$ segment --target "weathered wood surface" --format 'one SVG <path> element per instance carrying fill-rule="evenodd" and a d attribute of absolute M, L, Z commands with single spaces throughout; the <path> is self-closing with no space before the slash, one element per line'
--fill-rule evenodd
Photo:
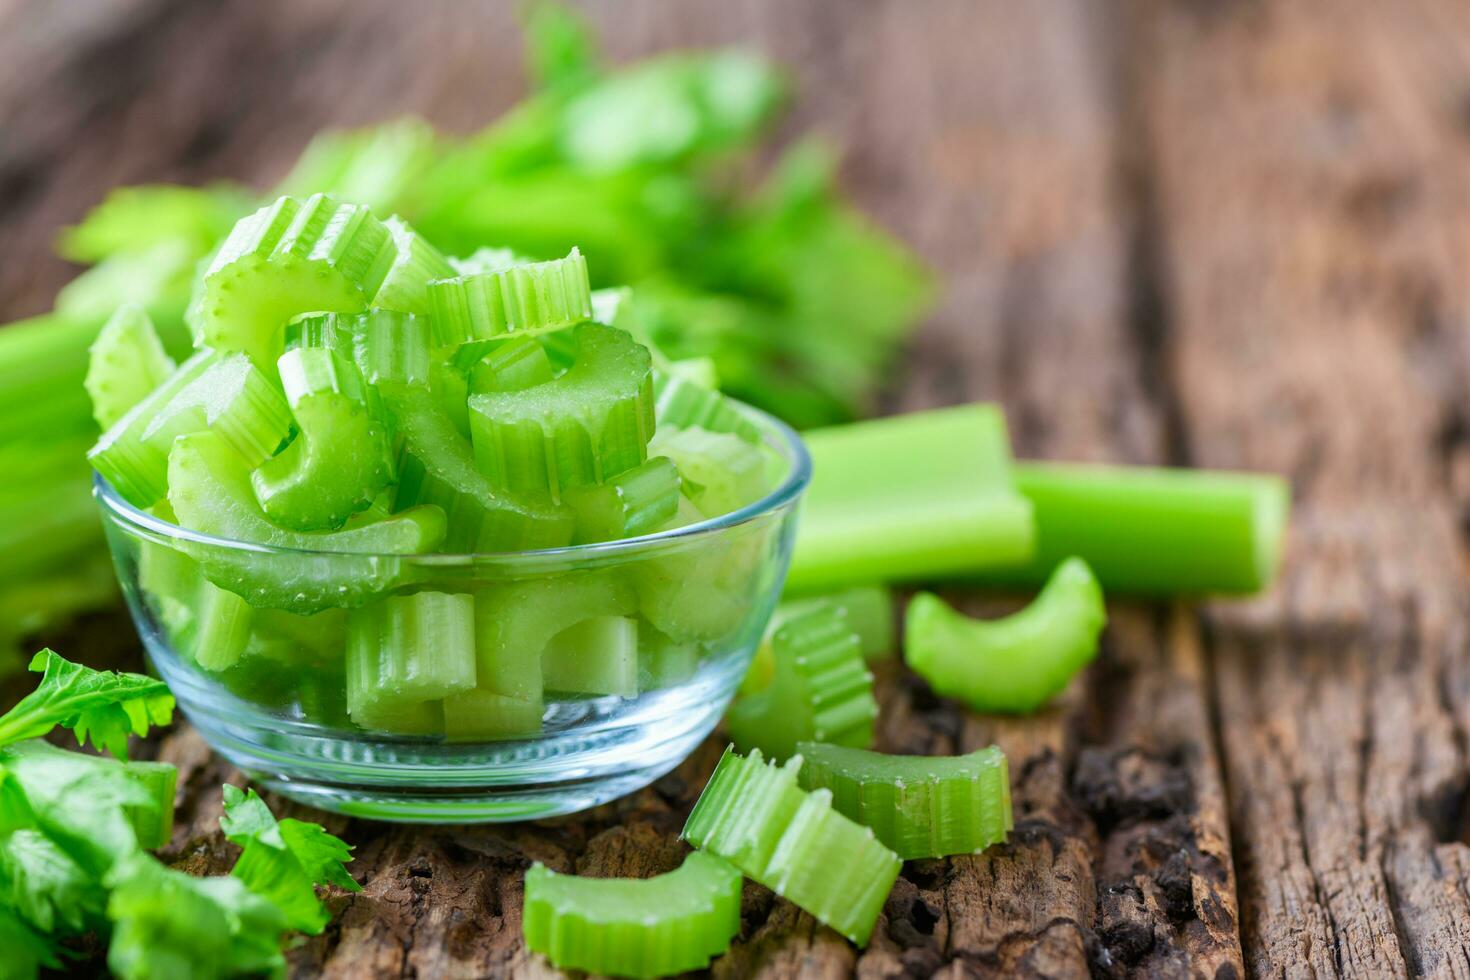
<path fill-rule="evenodd" d="M 848 148 L 844 182 L 862 203 L 921 250 L 947 278 L 947 298 L 918 339 L 891 401 L 895 410 L 983 397 L 1005 404 L 1019 451 L 1034 456 L 1269 468 L 1291 474 L 1298 498 L 1284 583 L 1264 600 L 1201 609 L 1116 607 L 1101 663 L 1052 710 L 1023 721 L 970 717 L 897 668 L 883 673 L 880 748 L 947 753 L 998 741 L 1012 758 L 1018 826 L 1011 843 L 980 856 L 907 865 L 870 947 L 861 953 L 759 887 L 748 885 L 740 941 L 714 968 L 720 976 L 1039 976 L 1470 975 L 1470 854 L 1464 843 L 1469 692 L 1463 527 L 1470 502 L 1470 9 L 1455 0 L 1203 3 L 1196 0 L 843 2 L 608 1 L 587 6 L 618 59 L 678 44 L 754 43 L 790 65 L 802 92 L 792 129 L 816 126 Z M 0 17 L 0 315 L 40 311 L 70 271 L 46 252 L 51 236 L 114 183 L 235 176 L 264 183 L 280 174 L 311 130 L 411 110 L 458 130 L 481 123 L 520 95 L 518 44 L 507 4 L 133 0 L 2 0 Z M 421 831 L 326 819 L 357 845 L 362 895 L 338 898 L 335 924 L 292 955 L 300 976 L 531 976 L 553 972 L 519 943 L 520 873 L 531 859 L 589 874 L 653 874 L 679 863 L 678 827 L 715 758 L 714 742 L 654 787 L 585 816 L 522 826 Z M 188 730 L 157 746 L 185 771 L 173 858 L 193 870 L 220 870 L 232 857 L 217 832 L 218 784 L 231 775 Z M 73 656 L 137 657 L 118 618 L 97 617 L 55 641 Z"/>

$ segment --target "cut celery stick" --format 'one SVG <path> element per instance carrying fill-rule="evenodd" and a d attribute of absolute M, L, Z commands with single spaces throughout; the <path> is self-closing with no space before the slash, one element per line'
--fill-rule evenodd
<path fill-rule="evenodd" d="M 843 609 L 847 615 L 849 625 L 857 636 L 865 659 L 870 662 L 886 659 L 894 652 L 896 644 L 894 601 L 889 589 L 880 584 L 854 587 L 807 598 L 783 601 L 772 620 L 777 624 L 790 617 L 816 608 L 823 603 L 830 603 Z"/>
<path fill-rule="evenodd" d="M 1102 591 L 1085 562 L 1071 557 L 1058 566 L 1036 599 L 1023 610 L 998 620 L 978 621 L 959 614 L 931 593 L 917 593 L 907 608 L 904 643 L 906 662 L 941 695 L 957 698 L 976 711 L 1028 713 L 1039 709 L 1097 654 L 1099 636 L 1107 620 Z"/>
<path fill-rule="evenodd" d="M 700 647 L 693 643 L 680 643 L 654 629 L 650 624 L 644 622 L 639 625 L 639 691 L 658 690 L 687 680 L 692 677 L 698 668 L 701 657 Z"/>
<path fill-rule="evenodd" d="M 318 193 L 302 201 L 286 196 L 236 223 L 203 276 L 202 288 L 191 307 L 190 318 L 197 346 L 247 353 L 262 370 L 271 371 L 283 349 L 283 327 L 294 315 L 309 311 L 357 312 L 368 306 L 396 260 L 396 248 L 389 230 L 365 206 L 344 203 Z"/>
<path fill-rule="evenodd" d="M 450 696 L 443 701 L 443 724 L 447 742 L 473 742 L 485 740 L 504 740 L 536 735 L 541 731 L 545 705 L 540 697 L 533 699 L 516 698 L 477 689 Z"/>
<path fill-rule="evenodd" d="M 142 250 L 115 253 L 78 275 L 58 291 L 55 302 L 56 312 L 68 317 L 101 321 L 111 315 L 118 307 L 128 304 L 141 305 L 156 320 L 172 322 L 181 320 L 188 306 L 198 262 L 202 254 L 194 245 L 174 240 L 161 242 Z"/>
<path fill-rule="evenodd" d="M 485 354 L 471 366 L 469 377 L 469 391 L 473 393 L 519 391 L 552 381 L 554 377 L 552 366 L 544 347 L 534 339 L 522 337 L 504 342 Z"/>
<path fill-rule="evenodd" d="M 770 490 L 765 457 L 760 449 L 734 434 L 710 432 L 700 428 L 680 428 L 662 425 L 649 448 L 650 453 L 668 456 L 676 466 L 682 479 L 682 491 L 703 514 L 712 517 L 730 513 L 759 500 Z"/>
<path fill-rule="evenodd" d="M 182 545 L 215 584 L 243 597 L 254 606 L 270 606 L 306 615 L 328 608 L 353 606 L 397 583 L 403 570 L 388 556 L 432 551 L 444 538 L 444 514 L 435 507 L 418 507 L 361 527 L 330 532 L 306 533 L 281 528 L 269 521 L 255 499 L 246 463 L 217 433 L 205 432 L 179 438 L 169 456 L 169 501 L 182 526 L 216 537 L 285 549 L 338 553 L 309 560 L 292 553 L 275 554 L 189 542 Z"/>
<path fill-rule="evenodd" d="M 395 244 L 396 254 L 393 262 L 370 304 L 375 308 L 419 314 L 429 314 L 428 282 L 434 280 L 452 277 L 457 274 L 446 258 L 401 218 L 394 216 L 384 222 Z"/>
<path fill-rule="evenodd" d="M 433 720 L 442 725 L 442 712 L 425 704 L 474 688 L 476 673 L 474 598 L 470 595 L 424 592 L 390 597 L 352 611 L 347 620 L 346 683 L 348 712 L 356 723 L 364 727 L 405 734 L 429 734 L 443 729 L 425 727 Z"/>
<path fill-rule="evenodd" d="M 638 589 L 640 612 L 656 629 L 681 643 L 720 640 L 735 631 L 750 612 L 755 575 L 753 570 L 759 563 L 764 539 L 754 530 L 740 536 L 689 541 L 667 551 L 640 560 L 631 565 L 631 576 Z M 675 517 L 654 530 L 669 530 L 705 520 L 697 508 L 681 495 Z"/>
<path fill-rule="evenodd" d="M 727 749 L 692 811 L 681 835 L 697 847 L 724 858 L 749 877 L 775 891 L 860 946 L 865 946 L 903 862 L 875 838 L 872 830 L 853 822 L 830 807 L 831 793 L 825 789 L 807 793 L 796 785 L 802 757 L 795 756 L 783 767 L 767 766 L 758 750 L 744 758 Z"/>
<path fill-rule="evenodd" d="M 254 610 L 251 636 L 246 655 L 257 656 L 295 667 L 321 667 L 342 662 L 346 645 L 346 627 L 348 612 L 342 609 L 330 609 L 308 616 L 303 616 L 276 609 L 262 608 Z"/>
<path fill-rule="evenodd" d="M 89 349 L 90 356 L 85 385 L 93 406 L 93 415 L 100 427 L 105 431 L 169 377 L 177 366 L 168 355 L 148 315 L 142 307 L 130 304 L 119 308 L 106 323 Z"/>
<path fill-rule="evenodd" d="M 1004 841 L 1013 824 L 1007 763 L 1004 754 L 995 746 L 953 757 L 897 756 L 814 742 L 802 742 L 797 748 L 804 761 L 799 773 L 800 785 L 806 790 L 830 789 L 834 810 L 873 830 L 878 839 L 905 860 L 981 852 L 993 843 Z"/>
<path fill-rule="evenodd" d="M 659 426 L 683 428 L 696 427 L 711 432 L 732 433 L 753 444 L 761 442 L 760 430 L 722 394 L 680 375 L 663 371 L 655 371 L 655 413 Z"/>
<path fill-rule="evenodd" d="M 726 717 L 726 726 L 736 747 L 743 751 L 756 748 L 773 759 L 786 759 L 795 753 L 798 741 L 816 741 L 865 748 L 871 744 L 878 707 L 873 695 L 873 677 L 864 664 L 859 643 L 842 608 L 829 602 L 788 618 L 771 634 L 770 643 L 774 668 L 770 684 L 764 691 L 737 699 Z"/>
<path fill-rule="evenodd" d="M 454 347 L 466 343 L 489 340 L 511 333 L 530 334 L 563 328 L 591 317 L 590 290 L 586 261 L 575 247 L 565 258 L 514 266 L 500 270 L 442 279 L 430 283 L 428 291 L 437 344 L 441 347 Z"/>
<path fill-rule="evenodd" d="M 813 477 L 805 502 L 787 587 L 791 591 L 817 592 L 858 584 L 950 577 L 1025 562 L 1035 545 L 1030 503 L 1013 489 L 1004 420 L 995 406 L 970 405 L 806 432 L 804 436 L 813 461 Z"/>
<path fill-rule="evenodd" d="M 207 671 L 218 672 L 234 666 L 245 651 L 250 637 L 253 609 L 244 599 L 201 578 L 198 584 L 194 606 L 195 620 L 188 652 L 199 666 Z"/>
<path fill-rule="evenodd" d="M 484 392 L 469 399 L 476 465 L 495 487 L 517 491 L 549 492 L 557 498 L 565 488 L 600 483 L 644 462 L 654 429 L 651 370 L 648 352 L 624 333 L 595 323 L 575 327 L 576 360 L 572 367 L 555 380 L 520 391 Z"/>
<path fill-rule="evenodd" d="M 636 620 L 621 616 L 596 616 L 566 628 L 551 638 L 542 654 L 543 682 L 548 690 L 577 694 L 612 695 L 628 698 L 635 696 L 638 690 L 638 629 Z"/>
<path fill-rule="evenodd" d="M 564 492 L 563 499 L 575 516 L 575 529 L 572 544 L 582 544 L 622 539 L 649 533 L 677 516 L 681 481 L 676 467 L 667 457 L 654 457 L 600 485 L 571 488 Z"/>
<path fill-rule="evenodd" d="M 695 852 L 688 855 L 679 869 L 647 879 L 596 879 L 554 873 L 537 862 L 526 872 L 523 927 L 527 947 L 544 955 L 559 968 L 630 977 L 666 976 L 707 967 L 711 959 L 725 951 L 740 928 L 741 875 L 733 866 L 709 853 Z"/>
<path fill-rule="evenodd" d="M 1270 587 L 1278 571 L 1289 509 L 1290 490 L 1286 479 L 1267 474 L 1020 461 L 1014 468 L 1016 487 L 1033 505 L 1037 532 L 1036 553 L 1025 563 L 1003 568 L 987 568 L 974 578 L 989 585 L 1026 587 L 1041 583 L 1062 559 L 1074 554 L 1086 560 L 1108 593 L 1162 596 L 1255 592 Z"/>
<path fill-rule="evenodd" d="M 265 461 L 251 477 L 255 492 L 266 514 L 279 525 L 303 531 L 336 529 L 354 513 L 367 507 L 389 484 L 393 476 L 393 452 L 385 414 L 375 392 L 366 386 L 356 365 L 330 350 L 308 348 L 286 351 L 278 361 L 278 372 L 299 431 L 295 439 L 278 455 Z"/>

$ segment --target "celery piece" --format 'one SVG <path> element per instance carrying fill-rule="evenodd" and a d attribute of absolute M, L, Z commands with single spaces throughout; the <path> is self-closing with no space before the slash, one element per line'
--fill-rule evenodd
<path fill-rule="evenodd" d="M 395 244 L 396 256 L 371 302 L 371 307 L 417 314 L 427 314 L 431 311 L 427 288 L 430 281 L 456 276 L 456 272 L 445 257 L 401 218 L 394 216 L 384 222 Z"/>
<path fill-rule="evenodd" d="M 705 968 L 713 957 L 724 952 L 740 929 L 741 874 L 724 860 L 704 852 L 693 852 L 673 871 L 647 879 L 614 878 L 600 879 L 558 874 L 536 862 L 526 873 L 522 926 L 528 949 L 544 954 L 555 967 L 628 977 L 657 977 Z"/>
<path fill-rule="evenodd" d="M 309 311 L 355 312 L 368 306 L 396 260 L 396 248 L 389 230 L 362 205 L 345 204 L 321 193 L 301 201 L 285 196 L 238 222 L 224 241 L 204 275 L 201 288 L 191 309 L 191 322 L 197 346 L 247 353 L 261 370 L 271 370 L 283 349 L 283 327 L 294 315 Z"/>
<path fill-rule="evenodd" d="M 883 585 L 854 586 L 854 587 L 799 599 L 783 601 L 774 617 L 777 622 L 828 602 L 843 609 L 847 615 L 849 625 L 857 635 L 864 658 L 870 662 L 886 659 L 894 652 L 896 644 L 894 601 L 891 591 Z"/>
<path fill-rule="evenodd" d="M 429 325 L 425 318 L 398 311 L 373 309 L 361 314 L 306 313 L 292 319 L 284 329 L 284 345 L 287 352 L 299 349 L 326 349 L 356 364 L 364 381 L 373 386 L 394 385 L 428 386 L 432 359 Z"/>
<path fill-rule="evenodd" d="M 215 584 L 241 596 L 255 606 L 268 606 L 308 615 L 326 608 L 353 606 L 397 583 L 403 571 L 389 556 L 422 553 L 435 549 L 444 537 L 444 514 L 435 507 L 417 507 L 378 522 L 351 529 L 310 533 L 280 528 L 268 519 L 255 499 L 246 462 L 217 433 L 205 432 L 179 438 L 169 456 L 169 501 L 183 526 L 216 537 L 274 548 L 334 553 L 313 558 L 291 553 L 275 554 L 187 541 L 182 545 Z"/>
<path fill-rule="evenodd" d="M 723 395 L 680 374 L 656 371 L 654 376 L 655 398 L 655 414 L 659 425 L 681 428 L 697 427 L 710 432 L 732 433 L 753 444 L 761 442 L 760 430 Z"/>
<path fill-rule="evenodd" d="M 296 349 L 285 352 L 278 361 L 278 371 L 299 432 L 280 454 L 264 462 L 251 476 L 255 492 L 267 516 L 282 526 L 303 531 L 340 528 L 350 515 L 366 507 L 392 482 L 393 452 L 387 423 L 376 392 L 366 386 L 356 365 L 327 349 Z"/>
<path fill-rule="evenodd" d="M 804 435 L 813 463 L 813 477 L 806 498 L 787 586 L 790 591 L 826 591 L 849 585 L 943 577 L 1026 561 L 1034 545 L 1031 505 L 1012 487 L 1008 441 L 1002 415 L 994 405 L 967 405 L 812 431 Z"/>
<path fill-rule="evenodd" d="M 139 847 L 146 850 L 154 850 L 167 846 L 171 839 L 174 821 L 178 770 L 174 765 L 162 762 L 131 760 L 121 764 L 127 775 L 146 789 L 152 801 L 146 805 L 128 805 L 123 808 L 138 838 Z"/>
<path fill-rule="evenodd" d="M 667 456 L 674 462 L 682 479 L 682 492 L 706 515 L 712 517 L 734 512 L 759 500 L 770 490 L 765 457 L 762 450 L 734 434 L 709 432 L 701 428 L 679 428 L 663 425 L 650 445 L 650 452 Z"/>
<path fill-rule="evenodd" d="M 727 716 L 726 726 L 736 747 L 742 750 L 757 748 L 770 758 L 783 759 L 795 754 L 798 741 L 816 741 L 862 748 L 871 745 L 878 708 L 873 693 L 873 677 L 864 665 L 860 644 L 841 607 L 828 603 L 791 617 L 775 629 L 769 641 L 775 668 L 767 689 L 735 700 Z"/>
<path fill-rule="evenodd" d="M 665 457 L 655 457 L 599 485 L 570 488 L 563 493 L 563 500 L 576 517 L 572 544 L 583 544 L 623 539 L 649 533 L 676 516 L 680 495 L 680 474 L 671 461 Z"/>
<path fill-rule="evenodd" d="M 687 680 L 697 672 L 701 657 L 701 650 L 697 644 L 677 641 L 657 631 L 646 621 L 638 626 L 639 640 L 639 691 L 658 690 Z"/>
<path fill-rule="evenodd" d="M 428 298 L 438 346 L 445 347 L 492 339 L 508 334 L 531 334 L 563 328 L 588 319 L 592 313 L 586 260 L 575 247 L 565 258 L 513 266 L 495 271 L 439 279 L 428 284 Z"/>
<path fill-rule="evenodd" d="M 111 190 L 103 201 L 90 210 L 79 224 L 63 229 L 57 244 L 58 253 L 72 262 L 97 263 L 117 253 L 142 251 L 166 242 L 185 242 L 202 255 L 215 245 L 249 206 L 244 188 L 218 182 L 205 188 L 162 184 L 121 187 Z"/>
<path fill-rule="evenodd" d="M 141 306 L 130 304 L 118 308 L 106 323 L 89 349 L 90 357 L 85 384 L 93 406 L 93 415 L 100 427 L 106 430 L 171 375 L 177 366 L 165 351 L 151 320 Z"/>
<path fill-rule="evenodd" d="M 681 643 L 720 640 L 738 628 L 750 610 L 756 566 L 760 563 L 761 540 L 754 531 L 738 540 L 716 537 L 689 540 L 667 551 L 636 561 L 630 569 L 639 594 L 639 611 L 656 629 Z M 703 514 L 681 495 L 675 517 L 655 531 L 671 530 L 705 520 Z"/>
<path fill-rule="evenodd" d="M 469 393 L 517 391 L 527 389 L 552 381 L 554 377 L 552 365 L 542 345 L 532 338 L 520 337 L 501 343 L 472 364 L 469 374 Z"/>
<path fill-rule="evenodd" d="M 246 651 L 248 655 L 303 668 L 324 667 L 340 663 L 344 658 L 347 610 L 333 608 L 305 616 L 268 608 L 254 609 L 251 636 Z"/>
<path fill-rule="evenodd" d="M 1074 675 L 1097 655 L 1099 635 L 1107 621 L 1102 590 L 1084 560 L 1070 557 L 1057 567 L 1036 599 L 1021 611 L 994 621 L 976 621 L 956 612 L 931 593 L 918 593 L 910 602 L 906 615 L 904 645 L 906 662 L 940 694 L 960 700 L 978 712 L 1032 713 L 1065 687 Z"/>
<path fill-rule="evenodd" d="M 245 651 L 250 638 L 253 609 L 247 602 L 232 592 L 219 588 L 206 580 L 200 580 L 193 610 L 195 619 L 188 652 L 201 668 L 214 672 L 222 671 L 236 664 Z"/>
<path fill-rule="evenodd" d="M 743 757 L 727 749 L 687 820 L 682 836 L 701 849 L 727 860 L 747 876 L 775 891 L 858 945 L 865 946 L 903 861 L 879 842 L 872 830 L 854 823 L 831 807 L 832 794 L 828 790 L 803 791 L 796 783 L 803 759 L 796 755 L 782 767 L 765 764 L 758 749 Z"/>
<path fill-rule="evenodd" d="M 586 619 L 559 632 L 548 642 L 542 653 L 543 682 L 547 690 L 576 694 L 609 695 L 631 698 L 638 693 L 638 626 L 636 620 L 621 616 L 597 616 Z"/>
<path fill-rule="evenodd" d="M 1034 508 L 1037 537 L 1035 553 L 1023 564 L 985 569 L 974 578 L 983 583 L 1004 586 L 1032 586 L 1043 582 L 1060 560 L 1075 554 L 1086 560 L 1108 593 L 1160 596 L 1252 593 L 1270 587 L 1278 571 L 1289 510 L 1290 489 L 1286 479 L 1268 474 L 1079 464 L 1020 462 L 1015 467 L 1016 486 Z"/>
<path fill-rule="evenodd" d="M 43 441 L 28 438 L 0 446 L 0 472 L 5 474 L 6 487 L 0 488 L 0 582 L 0 590 L 23 589 L 34 594 L 35 583 L 66 570 L 84 568 L 87 556 L 99 552 L 103 537 L 95 502 L 91 498 L 86 453 L 92 438 L 85 435 L 59 436 Z M 43 594 L 35 595 L 39 608 L 50 604 L 53 597 Z M 0 621 L 0 634 L 7 631 Z"/>
<path fill-rule="evenodd" d="M 474 688 L 476 676 L 474 599 L 471 595 L 421 592 L 410 595 L 389 597 L 351 611 L 347 620 L 346 683 L 348 712 L 356 723 L 364 727 L 405 734 L 431 734 L 443 730 L 426 724 L 443 724 L 437 704 L 426 710 L 425 704 Z"/>
<path fill-rule="evenodd" d="M 150 506 L 167 494 L 168 456 L 177 438 L 205 431 L 217 433 L 252 468 L 271 457 L 291 432 L 290 406 L 275 385 L 242 354 L 200 354 L 183 364 L 175 374 L 104 433 L 87 457 L 121 495 L 138 506 Z"/>
<path fill-rule="evenodd" d="M 287 176 L 276 186 L 274 193 L 298 196 L 323 192 L 368 206 L 375 214 L 388 214 L 403 204 L 441 149 L 434 129 L 421 118 L 403 117 L 352 130 L 325 130 L 312 138 Z"/>
<path fill-rule="evenodd" d="M 158 320 L 172 322 L 181 320 L 189 303 L 197 265 L 202 253 L 190 244 L 177 241 L 164 241 L 143 250 L 114 253 L 73 279 L 58 291 L 55 302 L 56 312 L 68 317 L 101 321 L 111 315 L 120 305 L 137 304 Z"/>
<path fill-rule="evenodd" d="M 1005 839 L 1013 824 L 1008 770 L 1006 756 L 995 746 L 953 757 L 898 756 L 815 742 L 802 742 L 797 748 L 804 761 L 799 773 L 800 785 L 806 790 L 829 789 L 834 809 L 873 831 L 879 840 L 905 860 L 978 852 Z"/>
<path fill-rule="evenodd" d="M 496 487 L 516 491 L 549 492 L 557 498 L 565 488 L 600 483 L 644 462 L 654 429 L 649 353 L 624 333 L 595 323 L 575 327 L 576 361 L 570 369 L 552 381 L 520 391 L 484 392 L 469 399 L 476 466 Z"/>
<path fill-rule="evenodd" d="M 469 742 L 512 739 L 537 735 L 541 731 L 545 707 L 541 697 L 521 698 L 498 694 L 480 689 L 458 693 L 445 699 L 442 705 L 444 731 L 448 742 Z"/>

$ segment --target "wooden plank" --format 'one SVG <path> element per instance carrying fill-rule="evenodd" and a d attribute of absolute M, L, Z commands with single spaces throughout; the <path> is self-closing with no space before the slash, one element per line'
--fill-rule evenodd
<path fill-rule="evenodd" d="M 1463 676 L 1464 558 L 1441 444 L 1443 419 L 1456 402 L 1432 376 L 1463 369 L 1463 342 L 1454 336 L 1466 310 L 1462 266 L 1466 216 L 1462 104 L 1467 87 L 1465 10 L 1452 3 L 1334 5 L 1332 13 L 1288 0 L 1223 8 L 1149 1 L 1133 5 L 1137 55 L 1173 312 L 1167 339 L 1185 435 L 1200 464 L 1278 469 L 1292 474 L 1298 498 L 1285 587 L 1248 616 L 1212 611 L 1210 626 L 1239 867 L 1248 965 L 1262 975 L 1468 975 L 1464 939 L 1470 926 L 1458 822 L 1465 788 L 1463 688 L 1446 681 Z"/>

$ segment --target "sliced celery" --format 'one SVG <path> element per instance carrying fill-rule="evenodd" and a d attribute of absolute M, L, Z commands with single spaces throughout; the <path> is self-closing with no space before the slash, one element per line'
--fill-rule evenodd
<path fill-rule="evenodd" d="M 876 837 L 905 860 L 978 852 L 1005 839 L 1013 824 L 1007 763 L 1005 755 L 994 746 L 956 757 L 897 756 L 814 742 L 803 742 L 797 747 L 804 761 L 799 773 L 800 784 L 806 790 L 825 789 L 831 791 L 833 808 L 855 821 L 874 830 Z"/>
<path fill-rule="evenodd" d="M 393 596 L 351 611 L 347 621 L 346 682 L 348 712 L 356 723 L 364 727 L 405 734 L 429 734 L 441 729 L 425 727 L 428 719 L 443 720 L 436 706 L 426 709 L 425 704 L 474 688 L 476 675 L 474 599 L 471 595 L 421 592 L 406 596 Z"/>
<path fill-rule="evenodd" d="M 384 222 L 395 244 L 396 254 L 393 262 L 371 302 L 372 307 L 418 314 L 427 314 L 431 311 L 427 288 L 430 281 L 452 277 L 457 274 L 446 258 L 402 219 L 394 216 Z"/>
<path fill-rule="evenodd" d="M 541 731 L 545 707 L 542 698 L 520 698 L 503 695 L 480 689 L 476 689 L 448 697 L 442 702 L 443 726 L 448 742 L 469 742 L 511 739 L 536 735 Z"/>
<path fill-rule="evenodd" d="M 217 587 L 207 580 L 200 579 L 195 598 L 193 627 L 188 651 L 198 665 L 205 670 L 217 672 L 234 666 L 246 650 L 250 637 L 253 609 L 245 600 L 232 592 Z"/>
<path fill-rule="evenodd" d="M 865 946 L 903 861 L 876 839 L 871 829 L 856 824 L 833 809 L 829 790 L 805 792 L 796 785 L 802 757 L 796 756 L 782 767 L 765 764 L 758 749 L 743 757 L 727 749 L 684 826 L 683 837 L 701 849 L 724 858 L 749 877 L 767 886 L 860 946 Z"/>
<path fill-rule="evenodd" d="M 500 344 L 472 364 L 469 375 L 469 392 L 474 393 L 515 391 L 527 389 L 552 381 L 554 377 L 552 366 L 543 346 L 534 339 L 522 337 L 513 339 Z"/>
<path fill-rule="evenodd" d="M 894 601 L 891 591 L 883 585 L 859 586 L 805 598 L 785 601 L 778 608 L 774 620 L 779 621 L 828 603 L 838 606 L 846 612 L 849 625 L 857 636 L 865 659 L 871 662 L 886 659 L 894 652 L 896 644 Z"/>
<path fill-rule="evenodd" d="M 435 507 L 416 507 L 384 520 L 351 529 L 313 533 L 282 529 L 267 518 L 255 498 L 246 463 L 218 433 L 205 432 L 179 438 L 169 456 L 169 500 L 182 525 L 208 535 L 275 548 L 342 553 L 313 559 L 290 553 L 274 554 L 190 543 L 185 548 L 215 584 L 241 596 L 255 606 L 269 606 L 307 615 L 331 607 L 355 605 L 396 583 L 403 572 L 389 555 L 424 553 L 437 547 L 444 536 L 444 514 Z"/>
<path fill-rule="evenodd" d="M 508 267 L 500 270 L 441 279 L 431 283 L 427 289 L 438 346 L 445 347 L 492 339 L 511 333 L 531 334 L 563 328 L 591 317 L 590 292 L 586 261 L 575 247 L 565 258 Z"/>
<path fill-rule="evenodd" d="M 105 431 L 169 377 L 177 366 L 165 351 L 151 320 L 140 306 L 130 304 L 119 308 L 105 324 L 90 348 L 90 356 L 85 385 L 92 402 L 94 419 Z"/>
<path fill-rule="evenodd" d="M 271 370 L 283 349 L 283 327 L 294 315 L 309 311 L 354 312 L 365 308 L 381 286 L 397 256 L 391 232 L 365 206 L 344 203 L 318 193 L 303 201 L 285 196 L 237 223 L 216 254 L 203 279 L 202 288 L 191 308 L 191 323 L 198 346 L 247 353 L 262 370 Z"/>
<path fill-rule="evenodd" d="M 555 967 L 628 977 L 656 977 L 705 968 L 713 957 L 724 952 L 740 929 L 741 874 L 724 860 L 701 851 L 689 854 L 679 869 L 647 879 L 598 879 L 556 874 L 537 862 L 526 872 L 523 927 L 527 947 L 546 956 Z"/>
<path fill-rule="evenodd" d="M 711 432 L 732 433 L 753 444 L 761 442 L 759 429 L 723 395 L 680 374 L 655 371 L 655 414 L 660 426 L 683 428 L 695 427 Z"/>
<path fill-rule="evenodd" d="M 371 310 L 361 314 L 307 313 L 294 318 L 285 328 L 285 346 L 288 351 L 300 348 L 321 348 L 330 350 L 355 363 L 367 383 L 374 386 L 395 385 L 428 386 L 432 361 L 429 322 L 422 317 L 391 310 Z"/>
<path fill-rule="evenodd" d="M 678 642 L 654 629 L 651 625 L 645 622 L 639 625 L 639 690 L 644 691 L 658 690 L 687 680 L 692 677 L 698 668 L 701 657 L 700 647 L 695 643 Z"/>
<path fill-rule="evenodd" d="M 680 475 L 671 461 L 665 457 L 655 457 L 599 485 L 571 488 L 564 492 L 563 499 L 575 516 L 575 529 L 572 544 L 582 544 L 622 539 L 649 533 L 677 515 L 680 492 Z"/>
<path fill-rule="evenodd" d="M 600 483 L 643 462 L 654 427 L 649 354 L 622 331 L 596 324 L 584 324 L 574 329 L 577 351 L 575 364 L 557 379 L 525 390 L 480 393 L 469 399 L 476 466 L 494 485 L 503 489 L 548 492 L 557 497 L 565 488 Z"/>
<path fill-rule="evenodd" d="M 681 643 L 719 640 L 736 630 L 750 611 L 755 566 L 760 560 L 758 532 L 737 538 L 694 539 L 633 563 L 630 571 L 638 590 L 640 612 L 658 630 Z M 681 494 L 675 518 L 654 530 L 668 530 L 703 521 L 705 516 Z"/>
<path fill-rule="evenodd" d="M 1028 559 L 1034 544 L 1031 506 L 1012 486 L 1008 443 L 1003 417 L 993 405 L 968 405 L 807 432 L 804 437 L 813 459 L 813 477 L 805 502 L 787 587 L 791 591 L 826 591 L 849 585 L 943 577 L 1012 565 Z"/>
<path fill-rule="evenodd" d="M 332 608 L 306 617 L 276 609 L 263 608 L 254 610 L 251 636 L 246 654 L 301 668 L 340 664 L 344 656 L 348 610 Z"/>
<path fill-rule="evenodd" d="M 1058 566 L 1037 598 L 1023 610 L 995 621 L 976 621 L 953 610 L 931 593 L 917 593 L 907 608 L 904 642 L 906 662 L 942 695 L 959 699 L 976 711 L 1028 713 L 1039 709 L 1097 654 L 1099 636 L 1107 620 L 1102 591 L 1086 563 L 1073 557 Z"/>
<path fill-rule="evenodd" d="M 682 479 L 682 491 L 705 515 L 713 517 L 733 512 L 762 498 L 770 490 L 765 457 L 761 449 L 730 433 L 713 433 L 700 428 L 678 428 L 663 425 L 651 444 L 650 451 L 670 458 L 675 464 Z"/>
<path fill-rule="evenodd" d="M 365 508 L 389 485 L 393 475 L 393 448 L 384 413 L 374 391 L 367 387 L 356 365 L 328 349 L 305 348 L 286 351 L 278 361 L 278 372 L 299 431 L 295 439 L 278 455 L 265 461 L 251 477 L 255 492 L 268 517 L 282 526 L 304 531 L 339 528 L 353 513 Z"/>
<path fill-rule="evenodd" d="M 621 616 L 594 616 L 560 631 L 547 643 L 542 655 L 543 683 L 548 690 L 575 694 L 612 695 L 630 698 L 638 693 L 638 628 L 636 620 Z"/>
<path fill-rule="evenodd" d="M 865 748 L 871 744 L 878 708 L 873 693 L 873 677 L 864 665 L 860 644 L 841 607 L 828 603 L 789 618 L 776 629 L 769 640 L 775 666 L 770 685 L 761 692 L 741 697 L 732 705 L 725 722 L 736 747 L 742 750 L 757 748 L 770 758 L 783 759 L 795 754 L 798 741 L 815 741 Z"/>

